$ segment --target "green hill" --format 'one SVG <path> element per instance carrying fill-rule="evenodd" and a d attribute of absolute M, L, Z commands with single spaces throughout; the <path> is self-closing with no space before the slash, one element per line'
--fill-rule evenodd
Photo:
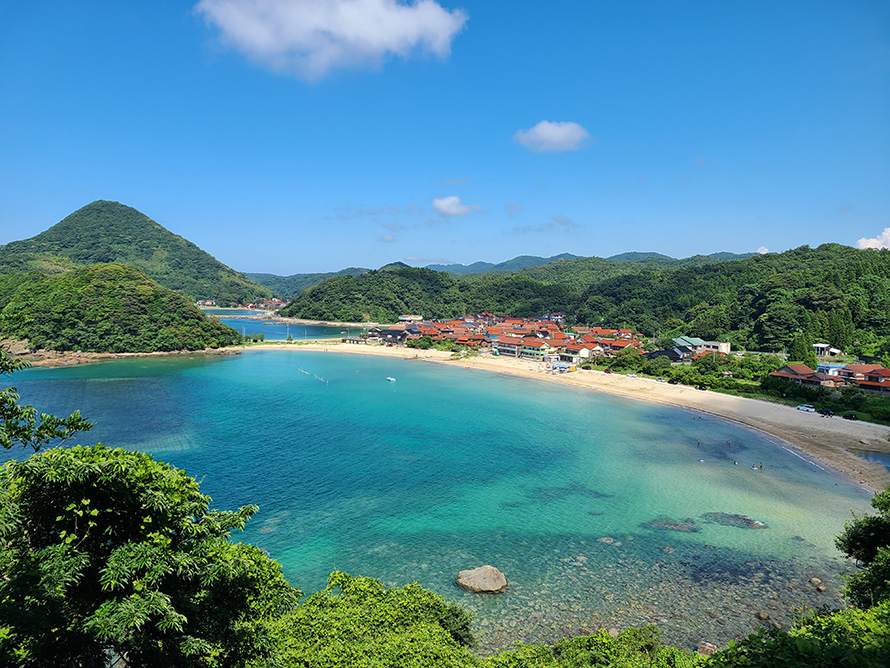
<path fill-rule="evenodd" d="M 49 229 L 34 237 L 0 246 L 0 273 L 36 271 L 47 274 L 63 272 L 75 267 L 99 263 L 120 263 L 137 267 L 159 283 L 184 295 L 192 300 L 213 299 L 221 305 L 234 305 L 271 297 L 270 290 L 221 263 L 189 241 L 172 233 L 137 210 L 116 202 L 96 201 L 76 211 Z"/>
<path fill-rule="evenodd" d="M 360 321 L 394 322 L 400 314 L 411 313 L 420 314 L 427 318 L 446 318 L 484 311 L 507 312 L 520 316 L 537 315 L 547 310 L 564 310 L 577 302 L 579 295 L 565 285 L 547 285 L 519 273 L 492 273 L 456 278 L 448 273 L 394 264 L 356 277 L 346 276 L 334 277 L 306 290 L 280 313 L 285 316 L 340 321 Z"/>
<path fill-rule="evenodd" d="M 0 338 L 9 337 L 29 340 L 32 348 L 65 351 L 73 350 L 99 352 L 143 352 L 205 349 L 237 344 L 241 337 L 237 332 L 208 317 L 182 295 L 158 284 L 137 268 L 118 264 L 94 264 L 59 274 L 19 273 L 0 276 Z"/>

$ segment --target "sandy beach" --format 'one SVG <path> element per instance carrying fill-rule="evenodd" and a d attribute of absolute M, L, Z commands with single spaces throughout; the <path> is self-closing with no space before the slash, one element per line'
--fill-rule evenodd
<path fill-rule="evenodd" d="M 845 420 L 839 417 L 825 418 L 815 413 L 798 411 L 794 408 L 761 400 L 733 396 L 710 391 L 700 391 L 690 387 L 657 382 L 653 379 L 633 378 L 617 374 L 583 370 L 567 374 L 551 375 L 535 371 L 536 364 L 528 361 L 502 357 L 480 356 L 453 360 L 449 352 L 332 342 L 269 344 L 245 349 L 249 351 L 278 349 L 326 351 L 330 353 L 380 355 L 422 361 L 462 366 L 466 369 L 500 373 L 583 388 L 650 402 L 675 406 L 713 415 L 759 432 L 794 450 L 822 466 L 848 478 L 855 483 L 875 491 L 883 490 L 890 482 L 890 472 L 879 464 L 864 459 L 850 451 L 858 449 L 890 454 L 890 428 L 869 423 Z"/>

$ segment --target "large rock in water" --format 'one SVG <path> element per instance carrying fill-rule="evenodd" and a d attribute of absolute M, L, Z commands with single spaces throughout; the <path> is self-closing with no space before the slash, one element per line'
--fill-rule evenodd
<path fill-rule="evenodd" d="M 459 572 L 456 580 L 459 585 L 466 590 L 475 592 L 498 593 L 506 589 L 508 585 L 505 575 L 498 569 L 489 565 L 484 566 L 471 570 L 464 570 Z"/>

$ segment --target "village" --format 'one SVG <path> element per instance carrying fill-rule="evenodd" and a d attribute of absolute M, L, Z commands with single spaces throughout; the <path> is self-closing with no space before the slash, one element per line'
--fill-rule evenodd
<path fill-rule="evenodd" d="M 530 361 L 536 370 L 553 374 L 571 373 L 594 364 L 603 364 L 616 356 L 636 353 L 641 360 L 662 360 L 662 369 L 690 364 L 706 356 L 730 359 L 744 355 L 738 351 L 732 352 L 730 342 L 705 340 L 689 336 L 674 337 L 669 347 L 654 349 L 653 339 L 627 328 L 616 329 L 593 326 L 565 326 L 565 313 L 555 312 L 535 318 L 523 318 L 483 312 L 447 320 L 425 320 L 422 315 L 406 314 L 399 316 L 399 322 L 391 325 L 372 325 L 360 334 L 347 336 L 343 341 L 354 344 L 394 346 L 422 349 L 432 347 L 459 352 L 463 351 Z M 837 394 L 841 389 L 855 387 L 867 395 L 890 396 L 890 369 L 872 360 L 838 361 L 844 352 L 826 343 L 816 343 L 812 346 L 816 363 L 814 368 L 803 363 L 785 364 L 769 372 L 769 376 L 804 388 L 821 388 Z M 277 298 L 244 306 L 270 313 L 287 304 Z M 724 369 L 718 373 L 725 377 L 733 377 L 733 371 Z M 198 303 L 206 307 L 212 303 Z M 671 379 L 671 383 L 684 382 Z"/>

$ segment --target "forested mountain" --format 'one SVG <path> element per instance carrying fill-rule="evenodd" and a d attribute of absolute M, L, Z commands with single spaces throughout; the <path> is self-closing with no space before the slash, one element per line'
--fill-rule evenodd
<path fill-rule="evenodd" d="M 341 321 L 361 321 L 394 322 L 400 314 L 409 313 L 420 314 L 427 318 L 443 318 L 486 310 L 511 312 L 517 315 L 536 315 L 548 309 L 565 308 L 577 302 L 578 296 L 565 286 L 544 284 L 521 274 L 491 273 L 460 280 L 444 272 L 436 272 L 426 268 L 390 267 L 372 271 L 357 277 L 343 276 L 334 277 L 306 290 L 280 313 L 284 316 Z"/>
<path fill-rule="evenodd" d="M 358 276 L 371 270 L 363 268 L 351 267 L 335 272 L 297 274 L 286 276 L 264 273 L 244 273 L 247 277 L 269 288 L 276 296 L 286 299 L 292 299 L 296 297 L 306 288 L 316 285 L 329 278 L 342 275 L 353 276 Z"/>
<path fill-rule="evenodd" d="M 874 354 L 890 353 L 890 250 L 859 250 L 835 244 L 826 244 L 814 249 L 806 246 L 779 254 L 754 255 L 745 259 L 681 267 L 634 262 L 611 262 L 598 257 L 566 260 L 516 273 L 472 275 L 457 278 L 445 273 L 410 268 L 372 272 L 356 277 L 337 277 L 305 291 L 283 314 L 317 319 L 393 321 L 400 313 L 412 312 L 434 319 L 484 311 L 505 312 L 520 316 L 563 310 L 571 322 L 632 327 L 650 336 L 665 337 L 682 333 L 707 339 L 731 340 L 736 347 L 777 351 L 790 346 L 796 338 L 823 341 L 847 351 Z"/>
<path fill-rule="evenodd" d="M 169 231 L 137 210 L 116 202 L 99 200 L 83 207 L 49 229 L 34 237 L 0 246 L 0 273 L 35 271 L 50 274 L 65 271 L 73 267 L 101 263 L 118 263 L 136 266 L 162 285 L 181 293 L 193 301 L 199 299 L 212 299 L 223 305 L 236 305 L 272 296 L 270 290 L 221 263 L 189 241 Z"/>
<path fill-rule="evenodd" d="M 632 324 L 651 334 L 662 334 L 683 329 L 686 333 L 708 339 L 728 339 L 740 346 L 777 350 L 788 347 L 797 335 L 810 340 L 819 339 L 845 350 L 856 350 L 870 354 L 876 349 L 885 352 L 890 335 L 890 250 L 859 250 L 836 244 L 825 244 L 814 249 L 805 246 L 779 254 L 756 255 L 747 259 L 700 267 L 655 271 L 604 280 L 585 289 L 575 314 L 578 321 L 606 321 Z"/>
<path fill-rule="evenodd" d="M 438 264 L 428 264 L 426 268 L 436 271 L 442 271 L 457 275 L 470 274 L 477 274 L 500 271 L 514 272 L 558 261 L 575 259 L 579 257 L 568 253 L 564 253 L 548 258 L 524 255 L 516 257 L 501 263 L 476 262 L 469 265 L 457 264 L 450 264 L 446 265 Z"/>
<path fill-rule="evenodd" d="M 100 352 L 147 352 L 214 348 L 239 343 L 241 338 L 236 331 L 209 318 L 181 294 L 160 285 L 136 267 L 114 264 L 95 264 L 58 274 L 16 273 L 0 276 L 0 338 L 9 337 L 29 340 L 32 348 L 62 351 L 74 350 Z"/>

